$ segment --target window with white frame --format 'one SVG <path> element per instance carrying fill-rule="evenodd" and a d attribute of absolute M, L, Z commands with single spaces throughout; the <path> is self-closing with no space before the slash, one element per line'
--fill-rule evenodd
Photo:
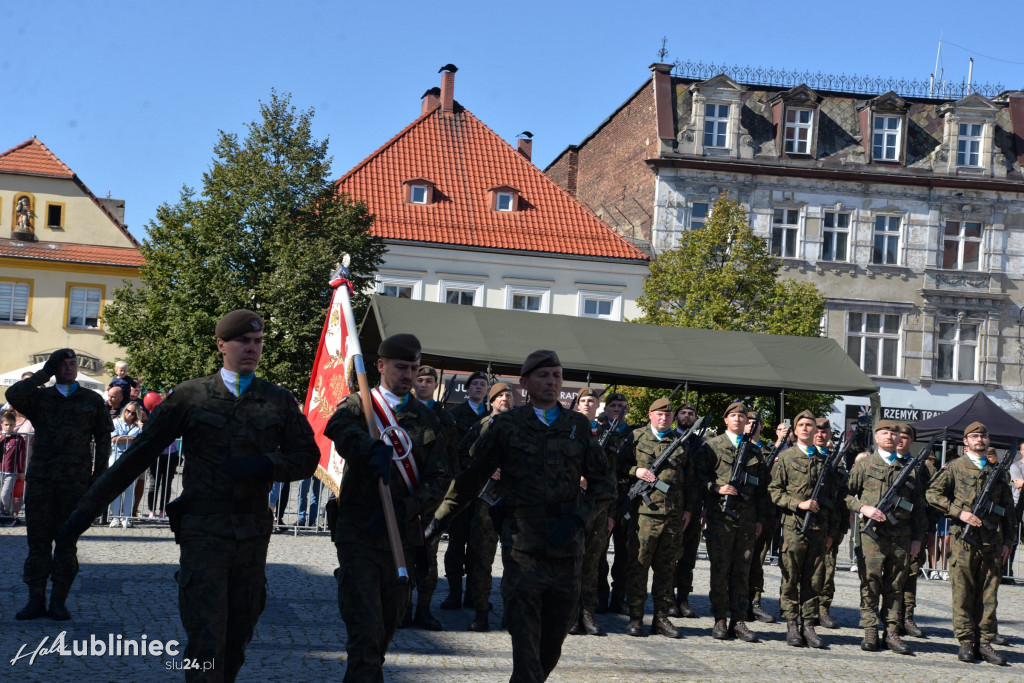
<path fill-rule="evenodd" d="M 958 322 L 940 322 L 937 342 L 938 358 L 936 378 L 943 380 L 965 381 L 970 382 L 976 379 L 977 350 L 978 346 L 978 325 Z"/>
<path fill-rule="evenodd" d="M 786 258 L 796 258 L 796 245 L 799 228 L 799 209 L 786 209 L 776 208 L 773 212 L 771 247 L 771 254 Z"/>
<path fill-rule="evenodd" d="M 847 353 L 866 374 L 874 376 L 894 377 L 898 376 L 901 314 L 893 314 L 858 312 L 847 312 Z"/>
<path fill-rule="evenodd" d="M 784 140 L 784 149 L 787 154 L 810 154 L 810 146 L 813 112 L 809 109 L 786 109 L 786 118 Z"/>
<path fill-rule="evenodd" d="M 510 310 L 545 313 L 549 312 L 550 291 L 546 289 L 514 286 L 508 286 L 507 293 L 506 309 Z"/>
<path fill-rule="evenodd" d="M 981 157 L 982 135 L 983 125 L 979 123 L 960 123 L 958 127 L 957 156 L 957 166 L 970 166 L 974 167 L 981 166 Z"/>
<path fill-rule="evenodd" d="M 377 287 L 377 291 L 384 296 L 418 300 L 422 298 L 422 280 L 413 278 L 405 278 L 389 276 L 379 276 Z"/>
<path fill-rule="evenodd" d="M 982 226 L 980 222 L 958 221 L 947 221 L 943 234 L 942 269 L 978 271 L 980 268 L 980 252 L 982 236 Z"/>
<path fill-rule="evenodd" d="M 95 329 L 99 327 L 99 317 L 102 298 L 102 290 L 98 288 L 84 287 L 69 287 L 69 293 L 67 326 L 70 327 Z"/>
<path fill-rule="evenodd" d="M 727 137 L 729 113 L 729 105 L 715 104 L 705 104 L 704 136 L 703 146 L 713 148 L 727 148 Z"/>
<path fill-rule="evenodd" d="M 875 115 L 873 121 L 873 160 L 898 161 L 901 139 L 902 117 L 887 115 Z"/>
<path fill-rule="evenodd" d="M 703 227 L 710 213 L 710 204 L 705 202 L 695 202 L 691 205 L 689 230 L 697 230 Z"/>
<path fill-rule="evenodd" d="M 439 284 L 439 301 L 451 304 L 484 306 L 484 300 L 483 283 L 449 281 L 441 280 Z"/>
<path fill-rule="evenodd" d="M 409 202 L 415 204 L 429 204 L 429 194 L 430 190 L 429 186 L 421 184 L 413 184 L 409 186 Z"/>
<path fill-rule="evenodd" d="M 579 291 L 578 317 L 596 318 L 610 320 L 621 320 L 621 296 L 607 292 Z"/>
<path fill-rule="evenodd" d="M 899 263 L 899 249 L 901 222 L 901 217 L 897 216 L 880 215 L 875 217 L 873 240 L 872 259 L 872 264 L 895 265 Z"/>
<path fill-rule="evenodd" d="M 495 200 L 495 211 L 509 212 L 513 211 L 514 203 L 514 197 L 513 193 L 507 192 L 497 192 Z"/>
<path fill-rule="evenodd" d="M 0 280 L 0 323 L 15 324 L 23 324 L 27 322 L 27 316 L 30 297 L 30 284 L 25 282 L 6 280 Z"/>
<path fill-rule="evenodd" d="M 822 226 L 822 242 L 821 261 L 847 262 L 849 258 L 850 213 L 842 212 L 827 211 L 823 213 Z"/>

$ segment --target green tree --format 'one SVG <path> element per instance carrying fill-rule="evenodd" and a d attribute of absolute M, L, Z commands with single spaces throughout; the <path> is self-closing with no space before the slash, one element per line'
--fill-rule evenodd
<path fill-rule="evenodd" d="M 365 292 L 386 250 L 381 240 L 369 233 L 373 221 L 364 204 L 338 195 L 331 179 L 327 140 L 314 140 L 311 131 L 313 110 L 296 111 L 288 96 L 272 91 L 269 101 L 260 103 L 260 118 L 246 125 L 246 137 L 220 131 L 211 166 L 203 176 L 201 194 L 185 186 L 177 203 L 160 205 L 141 249 L 147 263 L 141 268 L 141 286 L 119 288 L 104 313 L 105 339 L 126 349 L 129 365 L 149 386 L 167 388 L 180 381 L 214 372 L 221 364 L 214 340 L 215 323 L 225 312 L 242 307 L 258 311 L 266 322 L 264 354 L 257 374 L 292 390 L 300 400 L 305 394 L 331 293 L 327 277 L 344 252 L 350 253 L 357 314 L 366 306 Z"/>
<path fill-rule="evenodd" d="M 675 248 L 665 251 L 652 261 L 638 305 L 645 314 L 633 322 L 695 328 L 820 337 L 820 322 L 826 299 L 814 284 L 779 277 L 781 262 L 770 254 L 766 242 L 751 231 L 746 210 L 724 194 L 715 204 L 708 220 L 702 229 L 684 232 Z M 805 408 L 820 414 L 828 410 L 836 396 L 794 392 L 786 394 L 786 415 L 792 415 Z M 669 391 L 644 388 L 631 388 L 625 392 L 630 399 L 632 424 L 647 421 L 646 408 L 656 398 L 668 395 Z M 721 414 L 729 401 L 745 397 L 741 394 L 701 394 L 697 405 L 699 412 L 711 411 L 712 425 L 721 426 Z M 767 420 L 765 436 L 773 434 L 778 414 L 777 397 L 760 397 L 755 400 L 755 406 Z M 674 400 L 678 403 L 684 398 L 681 391 Z M 691 391 L 690 402 L 696 399 Z"/>

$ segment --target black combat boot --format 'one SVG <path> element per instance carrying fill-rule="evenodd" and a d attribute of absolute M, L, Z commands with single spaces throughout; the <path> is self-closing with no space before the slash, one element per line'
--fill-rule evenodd
<path fill-rule="evenodd" d="M 629 622 L 625 630 L 625 634 L 634 637 L 641 637 L 644 635 L 643 630 L 642 618 L 638 617 L 631 617 Z"/>
<path fill-rule="evenodd" d="M 959 661 L 967 663 L 973 663 L 976 658 L 973 639 L 960 640 L 958 655 L 957 656 Z"/>
<path fill-rule="evenodd" d="M 569 635 L 585 635 L 585 632 L 581 622 L 580 614 L 577 614 L 568 632 Z"/>
<path fill-rule="evenodd" d="M 923 630 L 916 625 L 912 614 L 908 613 L 905 617 L 902 623 L 903 631 L 909 636 L 917 638 L 924 638 L 925 634 Z"/>
<path fill-rule="evenodd" d="M 489 611 L 477 611 L 473 620 L 469 625 L 467 630 L 478 632 L 485 632 L 489 631 Z"/>
<path fill-rule="evenodd" d="M 835 629 L 839 628 L 838 624 L 832 617 L 829 612 L 829 607 L 819 608 L 819 624 L 824 627 L 830 629 Z"/>
<path fill-rule="evenodd" d="M 886 643 L 889 649 L 896 654 L 907 655 L 913 654 L 911 648 L 902 641 L 897 629 L 888 628 L 886 632 Z"/>
<path fill-rule="evenodd" d="M 429 603 L 424 604 L 421 602 L 417 607 L 415 615 L 412 620 L 412 624 L 423 628 L 430 631 L 442 631 L 443 627 L 440 621 L 430 613 Z"/>
<path fill-rule="evenodd" d="M 655 614 L 654 618 L 652 622 L 651 631 L 651 635 L 661 635 L 666 637 L 675 639 L 680 637 L 680 633 L 669 620 L 665 614 Z"/>
<path fill-rule="evenodd" d="M 66 621 L 72 618 L 66 607 L 65 602 L 69 592 L 70 586 L 64 583 L 54 582 L 52 586 L 48 613 L 51 618 L 56 621 Z"/>
<path fill-rule="evenodd" d="M 800 632 L 798 621 L 794 619 L 787 620 L 787 633 L 786 644 L 795 647 L 803 647 L 805 644 L 804 639 Z"/>
<path fill-rule="evenodd" d="M 1003 635 L 997 633 L 993 638 L 991 642 L 994 645 L 1004 646 L 1009 645 L 1009 638 Z"/>
<path fill-rule="evenodd" d="M 593 614 L 589 611 L 584 609 L 578 621 L 582 626 L 586 634 L 594 636 L 604 636 L 605 633 L 600 625 L 595 621 Z"/>
<path fill-rule="evenodd" d="M 673 604 L 668 610 L 666 614 L 670 617 L 681 618 L 682 614 L 678 604 Z"/>
<path fill-rule="evenodd" d="M 993 649 L 990 643 L 982 643 L 978 649 L 978 655 L 985 662 L 1001 666 L 1006 665 L 1006 659 L 995 651 Z"/>
<path fill-rule="evenodd" d="M 878 636 L 878 630 L 874 627 L 870 627 L 864 629 L 864 637 L 861 644 L 861 648 L 863 651 L 874 652 L 878 651 L 879 647 Z"/>
<path fill-rule="evenodd" d="M 758 637 L 752 632 L 744 621 L 734 620 L 730 625 L 730 630 L 739 639 L 749 643 L 758 643 L 759 641 Z"/>
<path fill-rule="evenodd" d="M 823 640 L 817 634 L 815 630 L 815 623 L 804 619 L 803 624 L 802 635 L 809 647 L 819 649 L 825 649 L 826 646 Z"/>
<path fill-rule="evenodd" d="M 20 610 L 15 615 L 17 620 L 29 620 L 38 618 L 47 615 L 45 596 L 45 588 L 30 588 L 29 602 Z"/>
<path fill-rule="evenodd" d="M 449 586 L 449 592 L 445 599 L 440 603 L 440 609 L 445 610 L 453 610 L 462 608 L 462 576 L 447 577 Z"/>
<path fill-rule="evenodd" d="M 726 619 L 717 619 L 714 624 L 712 630 L 712 638 L 720 640 L 726 640 L 729 636 L 729 630 L 726 624 Z"/>
<path fill-rule="evenodd" d="M 776 619 L 775 616 L 766 611 L 759 600 L 752 603 L 751 610 L 754 617 L 757 621 L 765 623 L 775 623 Z"/>
<path fill-rule="evenodd" d="M 678 597 L 678 609 L 682 618 L 693 618 L 698 617 L 696 613 L 691 607 L 688 600 L 688 594 L 684 594 L 680 593 Z"/>

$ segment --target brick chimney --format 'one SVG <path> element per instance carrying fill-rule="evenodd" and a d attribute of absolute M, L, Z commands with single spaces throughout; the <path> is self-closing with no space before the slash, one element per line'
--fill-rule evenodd
<path fill-rule="evenodd" d="M 532 152 L 532 140 L 522 136 L 518 141 L 517 147 L 518 151 L 526 160 L 530 161 Z"/>
<path fill-rule="evenodd" d="M 444 115 L 451 115 L 454 110 L 454 81 L 455 75 L 454 71 L 445 71 L 442 75 L 442 79 L 440 91 L 440 97 L 441 113 Z"/>
<path fill-rule="evenodd" d="M 436 109 L 440 101 L 440 88 L 434 87 L 426 91 L 421 98 L 422 102 L 421 111 L 421 115 L 433 110 Z"/>

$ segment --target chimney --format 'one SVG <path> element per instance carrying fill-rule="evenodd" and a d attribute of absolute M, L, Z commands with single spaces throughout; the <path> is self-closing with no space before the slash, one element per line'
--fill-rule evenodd
<path fill-rule="evenodd" d="M 532 140 L 528 138 L 523 137 L 519 138 L 517 147 L 518 151 L 526 160 L 530 161 L 532 152 Z"/>
<path fill-rule="evenodd" d="M 454 109 L 454 84 L 455 72 L 450 70 L 443 72 L 440 93 L 441 114 L 445 115 L 449 115 L 453 113 Z"/>
<path fill-rule="evenodd" d="M 422 102 L 421 111 L 421 115 L 433 110 L 436 109 L 440 101 L 440 88 L 434 87 L 426 91 L 421 98 Z"/>

